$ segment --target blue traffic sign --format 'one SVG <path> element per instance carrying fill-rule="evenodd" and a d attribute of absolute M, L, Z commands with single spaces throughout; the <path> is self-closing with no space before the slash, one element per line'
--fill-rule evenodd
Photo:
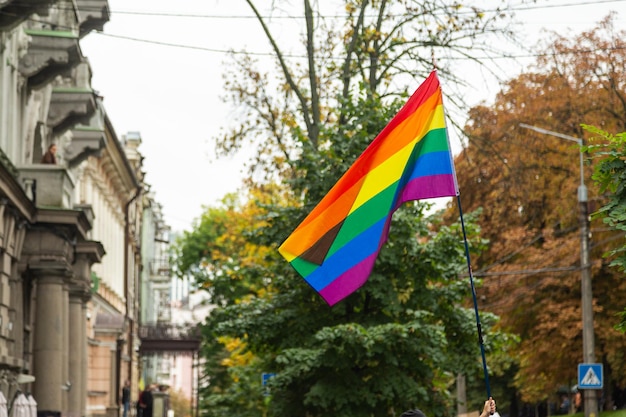
<path fill-rule="evenodd" d="M 263 396 L 269 396 L 270 394 L 269 389 L 267 386 L 268 381 L 276 375 L 275 373 L 262 373 L 262 384 L 264 388 Z"/>
<path fill-rule="evenodd" d="M 587 364 L 583 363 L 578 365 L 578 389 L 603 389 L 603 368 L 602 364 L 592 363 Z"/>
<path fill-rule="evenodd" d="M 267 383 L 269 380 L 270 379 L 276 375 L 275 373 L 262 373 L 262 385 L 266 387 Z"/>

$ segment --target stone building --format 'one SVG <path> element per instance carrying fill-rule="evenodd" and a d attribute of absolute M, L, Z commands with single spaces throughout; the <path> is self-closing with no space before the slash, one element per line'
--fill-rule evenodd
<path fill-rule="evenodd" d="M 145 187 L 137 139 L 118 138 L 97 91 L 91 88 L 91 66 L 80 50 L 80 40 L 94 29 L 101 29 L 109 17 L 107 0 L 0 0 L 0 257 L 0 389 L 10 401 L 18 390 L 32 393 L 41 415 L 92 416 L 117 416 L 122 380 L 131 379 L 136 397 L 139 342 L 138 336 L 140 272 L 142 268 L 140 237 Z M 56 163 L 41 163 L 51 145 L 57 146 Z"/>

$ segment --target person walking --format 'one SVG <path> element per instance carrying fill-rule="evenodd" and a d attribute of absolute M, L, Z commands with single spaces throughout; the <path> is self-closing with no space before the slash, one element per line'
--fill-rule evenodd
<path fill-rule="evenodd" d="M 147 385 L 144 390 L 140 392 L 136 406 L 137 412 L 137 417 L 152 417 L 152 412 L 153 398 L 151 390 L 153 385 Z"/>
<path fill-rule="evenodd" d="M 141 394 L 140 397 L 141 417 L 153 417 L 153 395 L 152 393 L 155 387 L 155 384 L 149 384 Z"/>
<path fill-rule="evenodd" d="M 123 408 L 123 417 L 128 417 L 129 412 L 130 408 L 130 381 L 126 380 L 122 389 L 121 400 L 121 404 Z"/>

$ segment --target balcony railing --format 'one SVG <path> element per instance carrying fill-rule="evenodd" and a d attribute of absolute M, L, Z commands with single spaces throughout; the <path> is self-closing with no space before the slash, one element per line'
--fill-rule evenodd
<path fill-rule="evenodd" d="M 150 278 L 153 281 L 158 281 L 156 282 L 165 281 L 169 281 L 171 276 L 171 269 L 168 258 L 154 258 L 149 262 Z"/>

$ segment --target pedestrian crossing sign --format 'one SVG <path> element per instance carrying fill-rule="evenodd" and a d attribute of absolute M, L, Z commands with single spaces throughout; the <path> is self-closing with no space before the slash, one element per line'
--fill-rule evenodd
<path fill-rule="evenodd" d="M 583 363 L 578 365 L 578 389 L 603 389 L 603 369 L 602 364 L 591 363 L 587 364 Z"/>

